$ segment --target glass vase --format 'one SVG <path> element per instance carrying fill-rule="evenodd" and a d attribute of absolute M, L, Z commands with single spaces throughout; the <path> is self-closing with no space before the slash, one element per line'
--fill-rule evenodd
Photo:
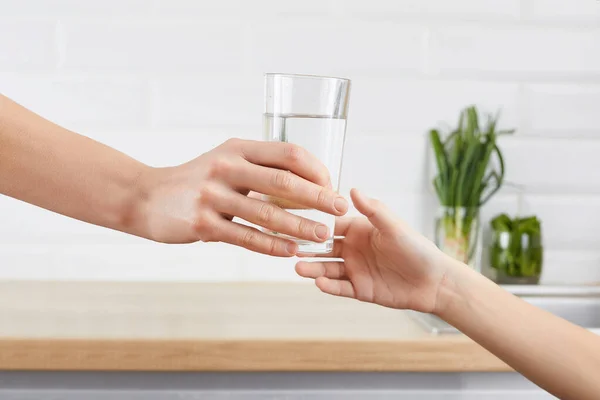
<path fill-rule="evenodd" d="M 444 206 L 439 208 L 435 225 L 435 242 L 438 248 L 451 257 L 459 261 L 480 272 L 481 272 L 480 261 L 482 248 L 480 214 L 480 210 L 477 206 L 472 208 L 466 207 L 448 207 Z"/>
<path fill-rule="evenodd" d="M 497 231 L 493 233 L 493 239 L 490 251 L 490 266 L 496 271 L 496 276 L 495 281 L 500 284 L 538 284 L 542 273 L 543 255 L 542 237 L 540 232 L 533 233 L 529 232 L 523 232 L 518 230 L 514 232 Z"/>

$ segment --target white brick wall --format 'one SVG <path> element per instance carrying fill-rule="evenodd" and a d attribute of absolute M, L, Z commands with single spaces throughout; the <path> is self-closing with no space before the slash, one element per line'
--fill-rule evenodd
<path fill-rule="evenodd" d="M 65 59 L 62 67 L 68 71 L 107 71 L 137 73 L 152 73 L 156 72 L 171 73 L 177 71 L 211 73 L 227 73 L 238 74 L 242 72 L 243 62 L 243 31 L 237 23 L 224 20 L 220 22 L 188 20 L 183 21 L 158 18 L 152 20 L 140 19 L 120 19 L 80 20 L 66 20 L 62 23 L 65 34 Z"/>
<path fill-rule="evenodd" d="M 600 84 L 591 82 L 586 84 L 533 84 L 528 86 L 524 95 L 527 102 L 529 122 L 528 128 L 532 135 L 549 136 L 555 134 L 560 137 L 562 132 L 568 131 L 572 135 L 597 137 L 598 129 L 597 119 L 593 117 L 598 114 L 598 104 L 600 104 Z M 560 112 L 548 112 L 552 110 L 560 110 Z"/>
<path fill-rule="evenodd" d="M 33 71 L 37 69 L 54 68 L 58 59 L 58 52 L 56 40 L 56 22 L 43 20 L 42 21 L 13 19 L 3 20 L 0 24 L 0 62 L 3 70 Z"/>
<path fill-rule="evenodd" d="M 538 26 L 520 25 L 499 26 L 486 24 L 438 26 L 432 28 L 431 62 L 433 68 L 437 68 L 443 73 L 456 73 L 468 76 L 469 72 L 493 74 L 499 77 L 516 77 L 524 73 L 549 75 L 556 74 L 596 73 L 600 68 L 600 55 L 597 51 L 600 46 L 600 39 L 596 28 L 562 27 L 545 26 L 542 30 Z"/>
<path fill-rule="evenodd" d="M 489 112 L 502 108 L 502 126 L 518 128 L 517 135 L 502 140 L 510 181 L 526 187 L 520 211 L 537 213 L 543 221 L 546 256 L 544 283 L 600 282 L 600 95 L 600 0 L 452 0 L 324 0 L 320 1 L 276 0 L 106 0 L 99 3 L 75 0 L 0 0 L 0 91 L 50 119 L 110 145 L 154 166 L 182 163 L 232 137 L 261 138 L 262 73 L 277 71 L 348 76 L 353 84 L 342 189 L 345 194 L 354 185 L 387 202 L 394 211 L 423 232 L 431 233 L 431 212 L 436 203 L 428 186 L 431 171 L 425 130 L 441 122 L 455 124 L 460 108 L 472 103 Z M 272 259 L 219 244 L 176 246 L 159 245 L 56 215 L 2 196 L 0 200 L 0 278 L 79 279 L 294 280 L 293 260 Z M 517 212 L 519 196 L 514 189 L 506 188 L 483 210 L 486 219 L 501 211 Z"/>
<path fill-rule="evenodd" d="M 530 0 L 530 9 L 532 17 L 539 20 L 558 21 L 566 21 L 579 23 L 584 22 L 596 22 L 600 21 L 600 9 L 595 1 L 575 1 L 565 7 L 565 3 L 561 0 Z"/>
<path fill-rule="evenodd" d="M 357 0 L 334 0 L 334 4 L 341 12 L 360 17 L 367 15 L 373 19 L 397 18 L 402 17 L 423 19 L 428 18 L 438 18 L 445 20 L 451 18 L 456 20 L 481 19 L 495 19 L 518 18 L 520 14 L 520 0 L 460 0 L 451 2 L 446 0 L 404 0 L 400 1 L 392 0 L 373 0 L 369 1 Z"/>

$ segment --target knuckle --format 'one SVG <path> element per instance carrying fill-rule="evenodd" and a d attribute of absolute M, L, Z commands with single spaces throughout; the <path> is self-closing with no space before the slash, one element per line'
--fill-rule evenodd
<path fill-rule="evenodd" d="M 233 147 L 233 148 L 241 146 L 243 140 L 238 138 L 228 138 L 224 143 L 225 146 L 228 147 Z"/>
<path fill-rule="evenodd" d="M 248 248 L 252 248 L 257 246 L 258 237 L 257 232 L 251 229 L 249 229 L 240 237 L 239 242 L 242 246 Z"/>
<path fill-rule="evenodd" d="M 245 149 L 247 141 L 242 139 L 236 138 L 229 138 L 224 144 L 225 148 L 230 152 L 238 155 L 244 158 L 246 158 L 245 151 Z"/>
<path fill-rule="evenodd" d="M 202 204 L 213 204 L 216 200 L 218 196 L 217 190 L 212 186 L 210 185 L 205 185 L 200 189 L 199 198 L 199 203 Z"/>
<path fill-rule="evenodd" d="M 272 181 L 272 185 L 276 188 L 280 189 L 284 191 L 289 191 L 293 190 L 294 186 L 294 181 L 291 173 L 283 170 L 278 170 L 273 176 Z"/>
<path fill-rule="evenodd" d="M 299 218 L 296 229 L 297 235 L 301 237 L 309 236 L 313 236 L 310 234 L 312 230 L 313 231 L 312 223 L 307 220 L 303 218 Z"/>
<path fill-rule="evenodd" d="M 318 191 L 316 201 L 318 206 L 323 207 L 327 205 L 330 201 L 330 197 L 328 192 L 327 189 L 323 188 Z"/>
<path fill-rule="evenodd" d="M 268 248 L 269 254 L 277 254 L 278 246 L 278 242 L 275 238 L 271 238 L 269 239 Z"/>
<path fill-rule="evenodd" d="M 303 158 L 304 153 L 304 149 L 301 147 L 297 145 L 293 144 L 287 144 L 284 148 L 284 155 L 286 159 L 292 162 L 296 162 Z"/>
<path fill-rule="evenodd" d="M 275 206 L 272 205 L 267 203 L 262 203 L 259 208 L 258 211 L 257 215 L 257 219 L 260 224 L 267 224 L 273 221 L 274 216 L 276 211 Z"/>
<path fill-rule="evenodd" d="M 225 158 L 217 158 L 211 163 L 210 170 L 210 177 L 220 177 L 228 175 L 232 171 L 233 167 L 233 163 Z"/>
<path fill-rule="evenodd" d="M 197 235 L 200 241 L 205 242 L 209 242 L 214 240 L 214 230 L 213 225 L 209 218 L 205 215 L 200 215 L 194 220 L 193 224 L 193 228 Z"/>

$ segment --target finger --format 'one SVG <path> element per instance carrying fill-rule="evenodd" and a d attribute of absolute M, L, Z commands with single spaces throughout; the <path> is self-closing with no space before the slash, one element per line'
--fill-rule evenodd
<path fill-rule="evenodd" d="M 294 174 L 288 171 L 248 164 L 241 167 L 229 175 L 227 179 L 236 187 L 245 188 L 272 196 L 271 201 L 283 208 L 294 209 L 316 209 L 334 215 L 344 215 L 348 209 L 348 202 L 341 196 L 331 189 L 320 186 Z"/>
<path fill-rule="evenodd" d="M 298 257 L 303 258 L 312 258 L 316 257 L 321 258 L 343 258 L 344 250 L 344 239 L 340 238 L 335 238 L 332 251 L 330 253 L 320 254 L 301 253 L 297 254 Z"/>
<path fill-rule="evenodd" d="M 324 164 L 315 156 L 301 147 L 291 143 L 277 142 L 255 141 L 248 140 L 241 142 L 240 147 L 243 157 L 251 163 L 263 166 L 276 168 L 289 171 L 321 186 L 327 186 L 331 185 L 330 175 L 328 170 Z"/>
<path fill-rule="evenodd" d="M 343 297 L 356 298 L 355 290 L 351 282 L 347 280 L 342 280 L 330 279 L 326 277 L 320 277 L 315 280 L 316 285 L 322 292 L 333 295 Z"/>
<path fill-rule="evenodd" d="M 394 216 L 384 204 L 377 200 L 368 198 L 357 190 L 353 188 L 350 193 L 353 203 L 359 212 L 367 217 L 372 224 L 377 228 L 383 231 L 392 231 L 395 227 L 396 224 Z"/>
<path fill-rule="evenodd" d="M 250 191 L 247 196 L 249 198 L 261 200 L 262 199 L 262 195 L 261 194 L 256 192 Z"/>
<path fill-rule="evenodd" d="M 345 217 L 343 218 L 336 218 L 335 226 L 334 231 L 334 235 L 339 236 L 345 236 L 351 224 L 355 219 L 356 218 L 349 217 Z"/>
<path fill-rule="evenodd" d="M 258 253 L 281 257 L 290 257 L 296 254 L 298 250 L 297 244 L 292 241 L 266 234 L 252 227 L 250 227 L 231 221 L 222 220 L 216 228 L 217 233 L 215 236 L 215 240 L 239 246 Z"/>
<path fill-rule="evenodd" d="M 321 277 L 326 277 L 332 279 L 347 279 L 344 262 L 306 262 L 302 261 L 297 263 L 295 269 L 298 275 L 307 278 L 311 278 L 315 279 Z"/>
<path fill-rule="evenodd" d="M 323 242 L 331 236 L 327 226 L 289 213 L 274 205 L 264 201 L 249 198 L 236 192 L 230 192 L 224 194 L 219 203 L 215 205 L 218 212 L 236 216 L 249 222 L 279 233 L 285 234 L 297 238 L 319 242 Z"/>

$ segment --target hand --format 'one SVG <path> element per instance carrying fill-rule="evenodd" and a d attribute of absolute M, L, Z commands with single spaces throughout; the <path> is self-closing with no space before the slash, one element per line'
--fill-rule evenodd
<path fill-rule="evenodd" d="M 273 196 L 339 216 L 347 212 L 348 202 L 331 189 L 328 171 L 315 157 L 296 145 L 285 143 L 250 141 L 232 139 L 186 164 L 175 167 L 152 169 L 140 179 L 146 195 L 144 216 L 146 236 L 155 241 L 170 243 L 214 242 L 220 241 L 240 246 L 257 252 L 278 256 L 294 256 L 298 246 L 292 241 L 270 235 L 232 220 L 237 217 L 256 225 L 294 237 L 320 242 L 330 237 L 326 226 L 291 214 L 270 203 L 248 197 L 250 191 Z"/>
<path fill-rule="evenodd" d="M 336 221 L 335 236 L 345 236 L 335 240 L 333 252 L 326 257 L 342 258 L 343 261 L 310 262 L 302 261 L 297 264 L 296 271 L 300 276 L 316 279 L 316 284 L 323 292 L 334 295 L 348 297 L 397 309 L 411 309 L 423 312 L 435 312 L 438 289 L 445 276 L 446 256 L 430 241 L 393 216 L 385 206 L 378 201 L 366 198 L 353 188 L 351 195 L 354 204 L 358 211 L 368 218 L 343 218 Z"/>

